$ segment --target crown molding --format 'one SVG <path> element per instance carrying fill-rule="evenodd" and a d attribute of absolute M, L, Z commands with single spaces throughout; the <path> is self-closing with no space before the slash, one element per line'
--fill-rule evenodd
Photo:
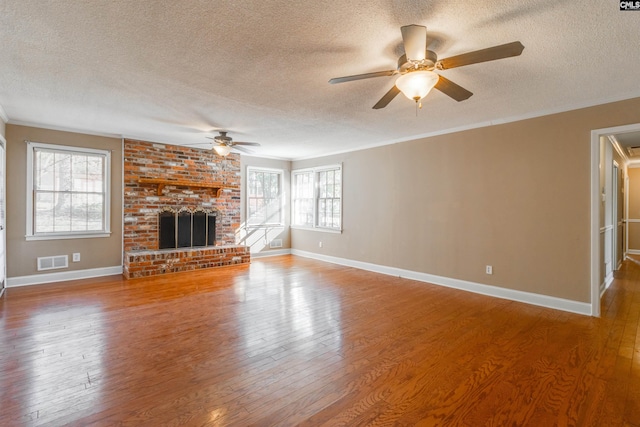
<path fill-rule="evenodd" d="M 31 127 L 41 129 L 81 134 L 103 137 L 111 138 L 122 139 L 122 135 L 112 133 L 96 131 L 89 131 L 76 128 L 69 127 L 63 126 L 56 126 L 25 121 L 12 120 L 9 124 L 19 126 Z"/>
<path fill-rule="evenodd" d="M 317 159 L 325 157 L 370 149 L 400 143 L 420 140 L 421 139 L 444 135 L 481 128 L 511 123 L 531 119 L 580 110 L 581 109 L 595 107 L 611 103 L 624 101 L 637 98 L 640 98 L 640 91 L 637 90 L 620 96 L 614 96 L 559 106 L 559 107 L 537 110 L 532 112 L 470 124 L 406 137 L 369 144 L 365 144 L 359 147 L 333 151 L 322 154 L 291 158 L 292 162 L 313 159 Z"/>

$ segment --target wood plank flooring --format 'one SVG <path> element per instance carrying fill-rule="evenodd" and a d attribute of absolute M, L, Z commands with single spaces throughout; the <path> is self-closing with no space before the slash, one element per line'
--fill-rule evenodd
<path fill-rule="evenodd" d="M 0 302 L 0 425 L 5 426 L 273 426 L 640 426 L 640 265 L 627 261 L 602 301 L 602 318 L 591 318 L 291 256 L 254 260 L 250 266 L 231 267 L 128 281 L 115 277 L 8 289 Z"/>

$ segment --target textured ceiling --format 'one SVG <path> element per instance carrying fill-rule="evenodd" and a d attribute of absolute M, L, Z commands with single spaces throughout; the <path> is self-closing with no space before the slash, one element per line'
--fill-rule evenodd
<path fill-rule="evenodd" d="M 181 144 L 204 143 L 215 129 L 228 130 L 235 140 L 261 142 L 256 155 L 286 158 L 302 158 L 411 139 L 421 136 L 627 98 L 640 95 L 637 73 L 640 68 L 640 13 L 619 11 L 618 2 L 597 0 L 540 0 L 430 1 L 388 0 L 314 1 L 79 0 L 0 0 L 0 102 L 11 122 Z M 402 53 L 400 26 L 414 23 L 428 26 L 429 46 L 441 58 L 518 40 L 526 47 L 522 56 L 442 71 L 444 76 L 475 93 L 469 100 L 458 103 L 437 91 L 430 92 L 416 118 L 414 103 L 399 95 L 385 110 L 370 109 L 393 86 L 393 76 L 332 85 L 327 84 L 329 78 L 395 68 L 396 60 Z"/>

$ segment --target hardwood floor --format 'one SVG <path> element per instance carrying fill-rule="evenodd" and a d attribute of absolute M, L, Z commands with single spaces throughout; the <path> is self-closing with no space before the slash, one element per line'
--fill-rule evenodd
<path fill-rule="evenodd" d="M 115 277 L 9 289 L 0 301 L 0 426 L 64 425 L 93 426 L 220 426 L 224 425 L 385 426 L 640 426 L 640 265 L 627 261 L 602 301 L 602 318 L 592 318 L 454 290 L 291 256 L 254 260 L 250 266 L 231 267 L 128 281 Z"/>

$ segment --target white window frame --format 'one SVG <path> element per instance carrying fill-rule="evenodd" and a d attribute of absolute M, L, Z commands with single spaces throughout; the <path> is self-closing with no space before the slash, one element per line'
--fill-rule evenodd
<path fill-rule="evenodd" d="M 253 166 L 247 166 L 245 184 L 246 188 L 245 203 L 245 216 L 246 214 L 245 223 L 247 228 L 283 227 L 285 220 L 285 202 L 284 179 L 284 170 L 280 169 L 268 168 Z M 280 200 L 279 206 L 280 214 L 280 222 L 272 222 L 257 224 L 249 224 L 250 217 L 249 214 L 249 199 L 250 195 L 249 184 L 249 174 L 252 172 L 260 172 L 273 174 L 277 174 L 279 177 L 279 188 L 280 192 L 279 196 Z"/>
<path fill-rule="evenodd" d="M 26 184 L 27 195 L 26 200 L 27 204 L 26 215 L 26 233 L 25 237 L 27 241 L 36 240 L 47 240 L 108 237 L 111 235 L 110 222 L 111 182 L 111 151 L 90 148 L 43 143 L 30 141 L 27 141 L 27 175 Z M 101 155 L 105 157 L 104 172 L 104 222 L 104 229 L 97 231 L 74 231 L 35 233 L 34 228 L 34 171 L 34 151 L 39 148 L 58 151 L 64 151 L 82 154 L 86 154 Z"/>
<path fill-rule="evenodd" d="M 333 233 L 341 233 L 343 221 L 343 170 L 342 163 L 339 164 L 325 165 L 317 167 L 292 170 L 291 174 L 292 196 L 291 205 L 291 228 L 310 230 Z M 340 227 L 326 227 L 318 225 L 319 219 L 319 190 L 318 173 L 331 170 L 339 170 L 341 178 L 340 181 Z M 313 222 L 311 226 L 295 224 L 294 202 L 294 198 L 296 193 L 296 175 L 312 172 L 313 182 Z"/>

